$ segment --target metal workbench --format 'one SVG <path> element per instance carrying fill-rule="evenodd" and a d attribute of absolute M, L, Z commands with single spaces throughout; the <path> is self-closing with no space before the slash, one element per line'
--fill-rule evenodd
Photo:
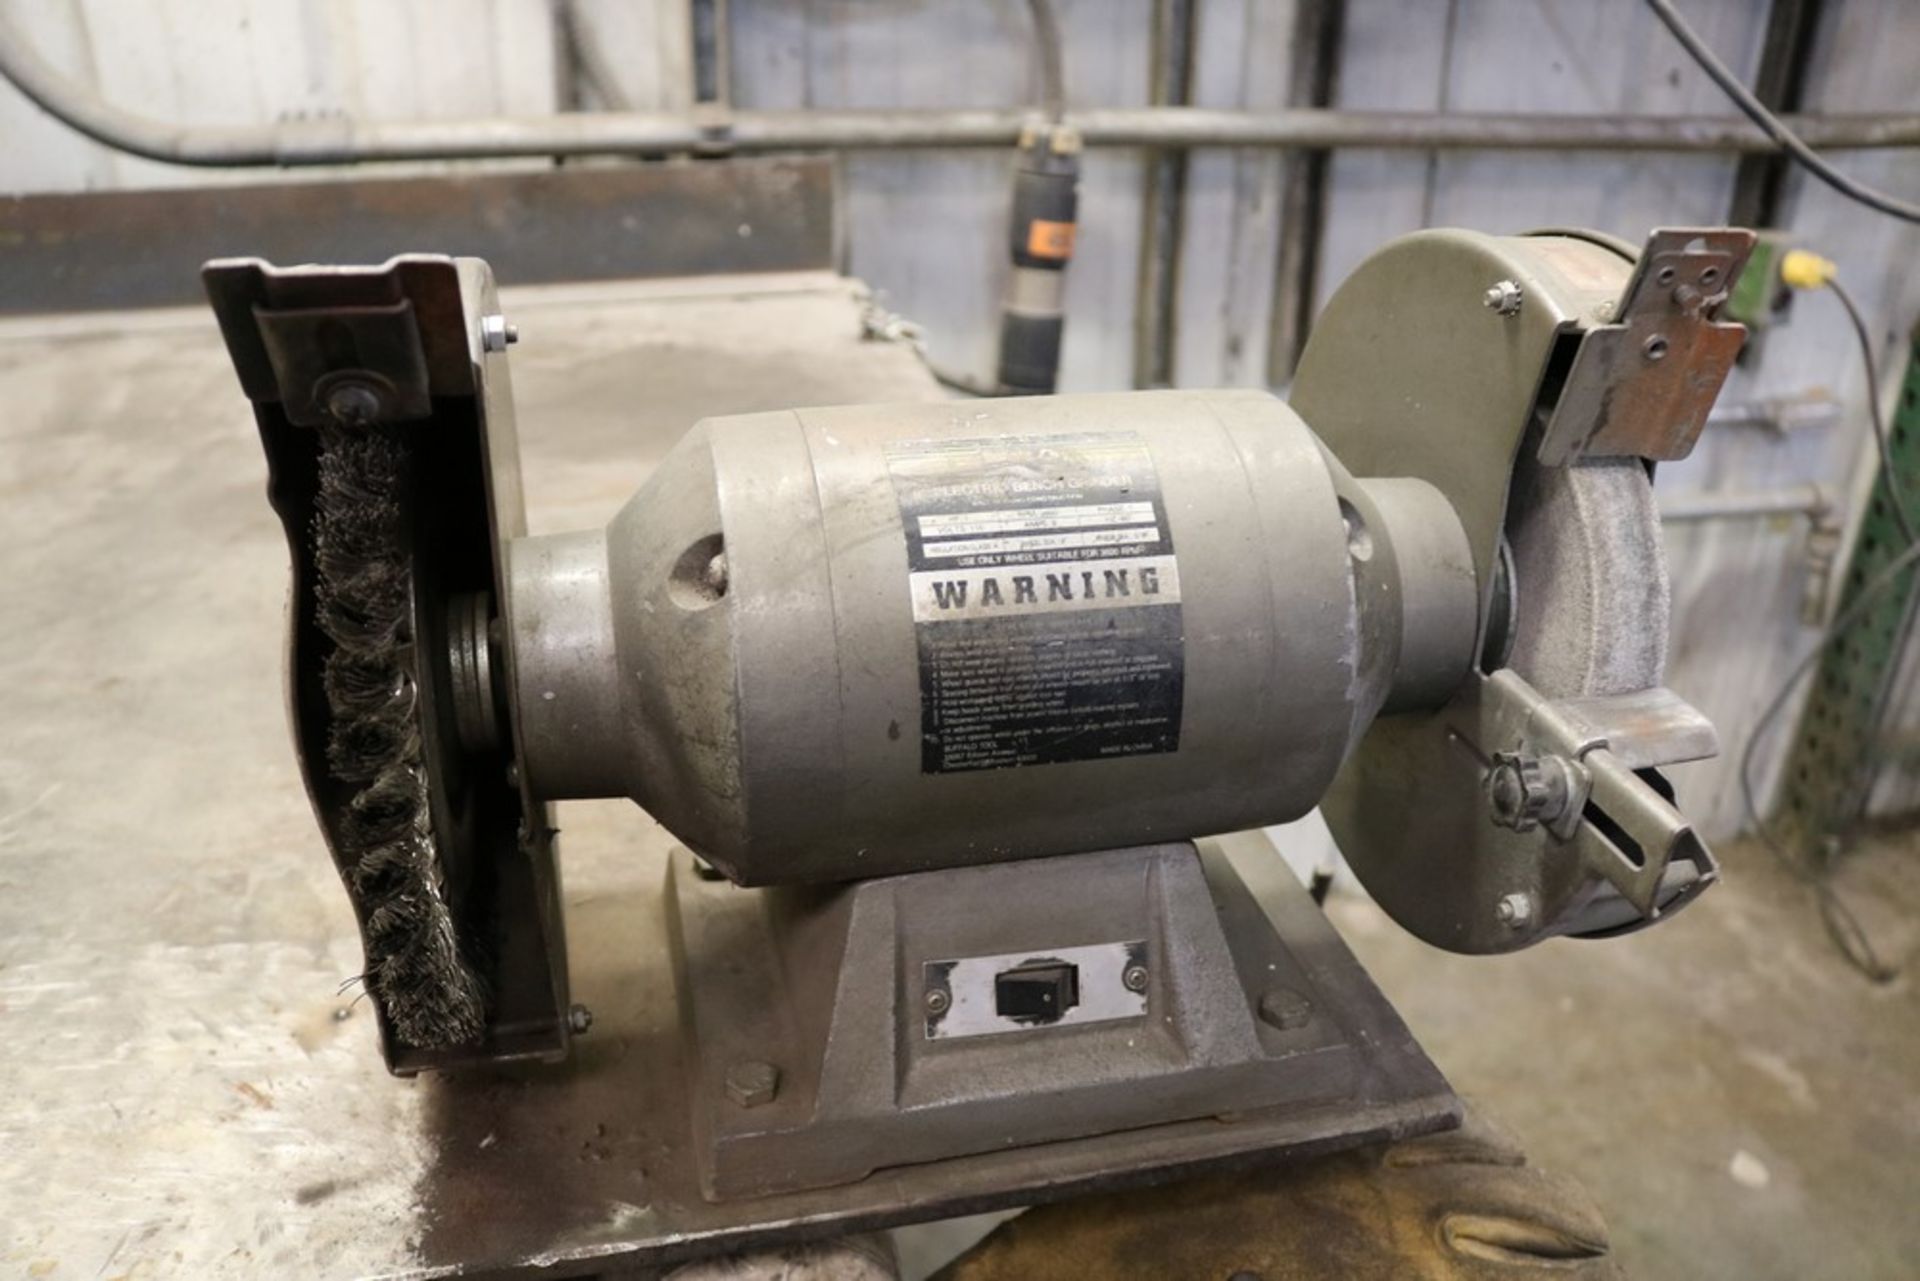
<path fill-rule="evenodd" d="M 626 802 L 569 804 L 560 810 L 575 994 L 597 1017 L 570 1065 L 457 1081 L 391 1079 L 381 1068 L 370 1010 L 351 981 L 360 961 L 355 927 L 301 792 L 280 699 L 285 549 L 263 494 L 264 460 L 209 313 L 198 309 L 0 322 L 0 1045 L 0 1274 L 38 1277 L 411 1275 L 469 1271 L 571 1276 L 621 1262 L 643 1246 L 656 1258 L 738 1240 L 749 1218 L 827 1231 L 997 1205 L 991 1156 L 742 1210 L 708 1205 L 672 1176 L 685 1113 L 666 1036 L 676 1017 L 659 914 L 666 834 Z M 535 533 L 603 522 L 686 427 L 703 414 L 836 402 L 940 398 L 910 347 L 863 338 L 859 286 L 824 273 L 511 291 L 506 306 L 524 338 L 514 355 L 531 522 Z M 1403 1048 L 1375 1089 L 1374 1134 L 1413 1133 L 1451 1118 L 1452 1098 L 1364 977 L 1349 994 L 1370 1020 L 1359 1031 Z M 1311 1150 L 1354 1128 L 1351 1107 L 1277 1120 L 1208 1121 L 1212 1157 L 1230 1163 L 1258 1146 Z M 1102 1184 L 1098 1153 L 1055 1144 L 1035 1198 Z M 1256 843 L 1234 856 L 1254 887 L 1290 885 L 1281 863 Z M 1272 912 L 1299 912 L 1298 891 Z"/>

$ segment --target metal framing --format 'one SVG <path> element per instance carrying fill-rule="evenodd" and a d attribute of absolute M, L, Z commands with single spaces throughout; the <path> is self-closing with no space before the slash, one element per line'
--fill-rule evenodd
<path fill-rule="evenodd" d="M 1913 623 L 1917 579 L 1910 571 L 1869 603 L 1859 621 L 1830 645 L 1819 666 L 1786 766 L 1780 813 L 1804 841 L 1822 851 L 1830 847 L 1829 837 L 1844 837 L 1863 817 L 1883 754 L 1879 746 L 1888 699 Z M 1895 488 L 1908 495 L 1920 492 L 1920 329 L 1910 336 L 1909 362 L 1889 435 L 1889 452 L 1900 481 L 1894 486 L 1883 468 L 1876 477 L 1844 577 L 1839 611 L 1849 610 L 1866 584 L 1906 551 L 1907 542 L 1893 508 Z"/>
<path fill-rule="evenodd" d="M 807 111 L 594 112 L 531 117 L 383 122 L 336 117 L 293 119 L 258 125 L 190 127 L 125 110 L 76 84 L 45 61 L 12 24 L 0 23 L 0 74 L 51 115 L 103 145 L 165 163 L 214 167 L 302 166 L 435 159 L 531 156 L 717 154 L 778 151 L 1014 146 L 1028 115 L 1021 110 Z M 1075 111 L 1067 119 L 1088 146 L 1334 148 L 1724 151 L 1776 153 L 1777 143 L 1739 117 L 1360 112 L 1313 110 L 1258 112 L 1177 107 Z M 1920 114 L 1788 117 L 1788 126 L 1816 148 L 1904 147 L 1920 144 Z"/>

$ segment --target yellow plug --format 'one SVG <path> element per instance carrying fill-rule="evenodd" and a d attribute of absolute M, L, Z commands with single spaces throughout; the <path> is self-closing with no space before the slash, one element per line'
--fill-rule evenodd
<path fill-rule="evenodd" d="M 1808 290 L 1825 287 L 1835 276 L 1838 268 L 1833 261 L 1805 249 L 1791 249 L 1782 256 L 1779 267 L 1781 281 L 1793 289 Z"/>

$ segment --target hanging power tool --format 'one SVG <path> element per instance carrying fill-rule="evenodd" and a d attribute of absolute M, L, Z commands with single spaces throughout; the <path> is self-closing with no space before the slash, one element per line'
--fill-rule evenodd
<path fill-rule="evenodd" d="M 1752 241 L 1745 231 L 1657 231 L 1642 251 L 1587 233 L 1419 232 L 1377 252 L 1334 295 L 1304 354 L 1289 404 L 1258 392 L 1155 392 L 799 410 L 701 421 L 605 529 L 526 537 L 505 351 L 513 339 L 483 262 L 411 255 L 374 268 L 274 268 L 253 259 L 210 263 L 206 283 L 260 429 L 293 560 L 290 705 L 314 808 L 359 916 L 388 1065 L 399 1072 L 565 1054 L 572 1032 L 550 802 L 629 796 L 682 840 L 667 901 L 702 1188 L 716 1200 L 851 1182 L 877 1169 L 1326 1101 L 1361 1070 L 1326 963 L 1303 958 L 1198 838 L 1297 818 L 1319 804 L 1362 882 L 1396 920 L 1437 946 L 1480 954 L 1633 929 L 1668 916 L 1715 878 L 1659 767 L 1715 752 L 1712 725 L 1661 685 L 1669 599 L 1649 472 L 1690 450 L 1745 331 L 1715 318 Z M 1186 1141 L 1162 1137 L 1123 1163 L 1164 1166 Z M 1309 989 L 1331 1017 L 1308 1019 L 1291 1001 Z"/>

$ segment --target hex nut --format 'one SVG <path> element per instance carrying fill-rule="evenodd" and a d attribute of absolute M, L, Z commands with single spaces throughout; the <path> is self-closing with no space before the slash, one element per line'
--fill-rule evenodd
<path fill-rule="evenodd" d="M 1573 789 L 1565 763 L 1555 756 L 1538 758 L 1514 752 L 1499 752 L 1494 755 L 1483 780 L 1490 812 L 1495 823 L 1524 833 L 1542 824 L 1550 826 L 1565 816 L 1571 802 Z"/>
<path fill-rule="evenodd" d="M 1263 992 L 1258 1003 L 1258 1013 L 1262 1021 L 1277 1029 L 1288 1030 L 1303 1026 L 1311 1021 L 1313 1009 L 1311 1001 L 1299 992 L 1285 986 L 1274 986 Z"/>
<path fill-rule="evenodd" d="M 491 313 L 482 317 L 481 323 L 483 346 L 487 352 L 502 352 L 510 344 L 517 342 L 518 336 L 517 328 L 507 322 L 506 318 L 501 313 Z"/>
<path fill-rule="evenodd" d="M 1496 906 L 1496 915 L 1501 923 L 1513 929 L 1521 929 L 1531 924 L 1534 914 L 1533 897 L 1529 894 L 1522 891 L 1504 895 Z"/>
<path fill-rule="evenodd" d="M 777 1095 L 780 1074 L 778 1068 L 768 1062 L 751 1060 L 734 1063 L 726 1072 L 725 1087 L 729 1098 L 737 1105 L 744 1108 L 756 1107 L 772 1101 Z"/>
<path fill-rule="evenodd" d="M 1502 317 L 1509 317 L 1515 315 L 1520 311 L 1524 298 L 1522 288 L 1516 281 L 1504 278 L 1489 288 L 1483 296 L 1483 301 L 1486 307 Z"/>

